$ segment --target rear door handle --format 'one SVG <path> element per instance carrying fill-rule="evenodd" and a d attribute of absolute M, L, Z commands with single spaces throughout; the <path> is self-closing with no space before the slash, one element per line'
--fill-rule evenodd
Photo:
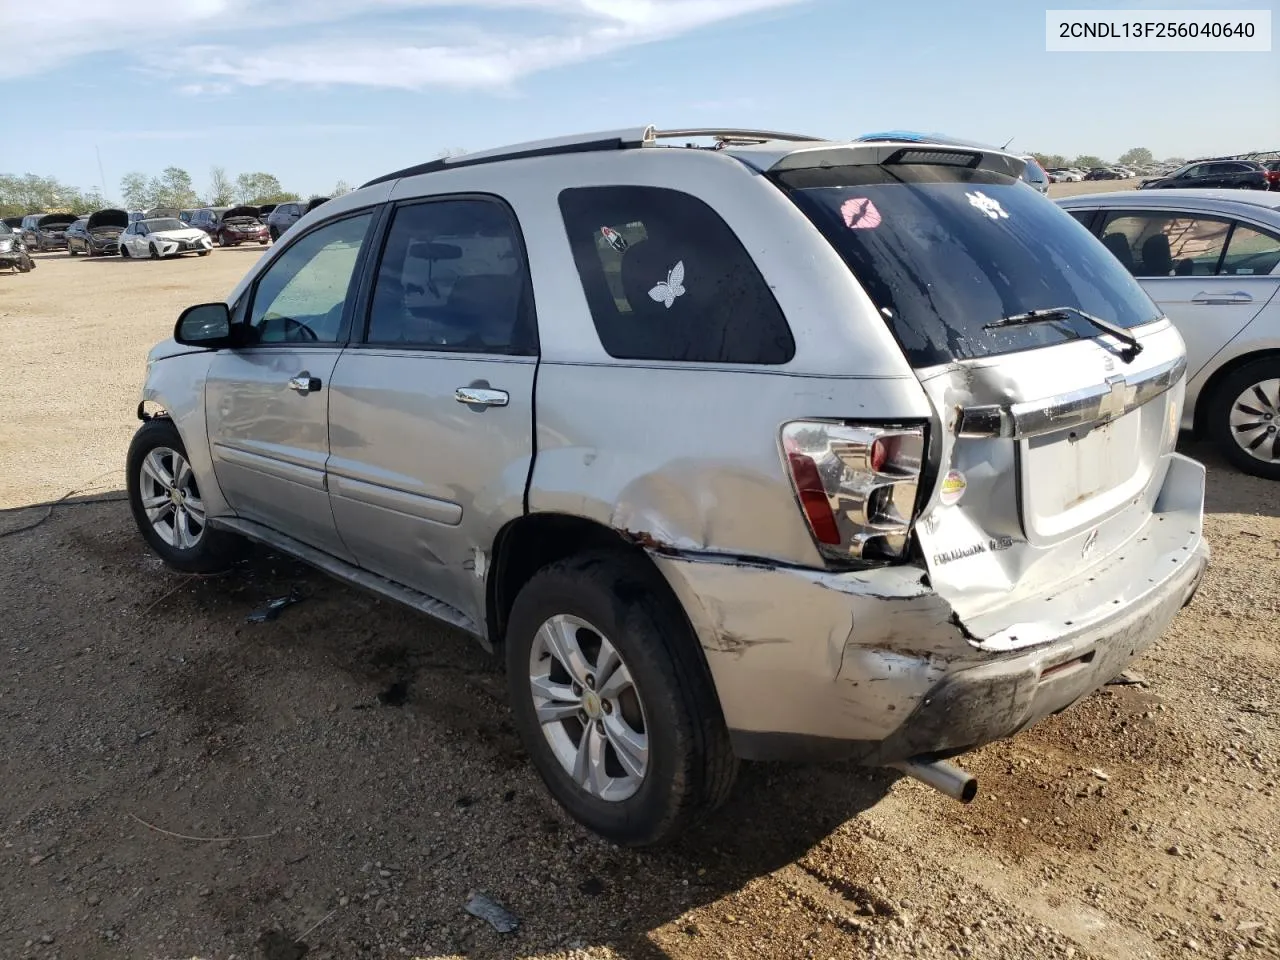
<path fill-rule="evenodd" d="M 1253 297 L 1245 291 L 1238 291 L 1216 294 L 1201 291 L 1192 298 L 1192 303 L 1206 305 L 1247 304 L 1253 302 Z"/>
<path fill-rule="evenodd" d="M 288 381 L 288 387 L 293 390 L 304 396 L 312 392 L 318 392 L 322 386 L 321 379 L 310 376 L 309 372 L 304 371 Z"/>
<path fill-rule="evenodd" d="M 504 407 L 509 403 L 509 395 L 506 391 L 481 387 L 458 387 L 455 392 L 455 400 L 460 403 L 468 405 Z"/>

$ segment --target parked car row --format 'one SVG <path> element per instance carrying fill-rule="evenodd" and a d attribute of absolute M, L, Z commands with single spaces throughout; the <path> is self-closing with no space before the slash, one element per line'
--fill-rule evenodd
<path fill-rule="evenodd" d="M 217 206 L 190 209 L 154 208 L 148 211 L 105 209 L 86 216 L 67 213 L 35 214 L 5 219 L 6 232 L 15 238 L 1 240 L 22 253 L 0 258 L 0 267 L 6 266 L 10 258 L 27 270 L 32 261 L 26 251 L 67 250 L 69 256 L 117 255 L 127 258 L 163 258 L 189 253 L 205 256 L 215 244 L 226 248 L 252 242 L 264 246 L 284 233 L 304 215 L 328 200 L 319 196 L 306 202 L 261 205 Z"/>
<path fill-rule="evenodd" d="M 656 132 L 652 127 L 523 145 L 394 171 L 333 202 L 255 263 L 225 301 L 190 306 L 151 354 L 127 465 L 128 499 L 142 537 L 170 566 L 189 573 L 222 570 L 253 540 L 466 630 L 503 656 L 514 725 L 550 793 L 582 824 L 620 844 L 661 842 L 726 800 L 739 759 L 840 758 L 899 769 L 962 801 L 974 798 L 977 781 L 947 760 L 1061 711 L 1110 680 L 1160 637 L 1198 588 L 1209 556 L 1203 535 L 1204 467 L 1175 451 L 1179 428 L 1207 399 L 1200 355 L 1188 358 L 1182 318 L 1153 301 L 1104 237 L 1115 234 L 1151 268 L 1192 262 L 1178 297 L 1213 305 L 1224 298 L 1215 277 L 1261 304 L 1277 235 L 1260 205 L 1202 217 L 1227 226 L 1218 240 L 1178 217 L 1122 224 L 1094 198 L 1075 198 L 1071 215 L 1025 184 L 1026 160 L 1001 149 L 898 135 L 848 142 L 742 130 Z M 1211 385 L 1252 457 L 1267 453 L 1264 403 L 1245 382 L 1270 370 L 1249 362 Z M 1280 372 L 1256 383 L 1273 405 Z M 718 149 L 650 147 L 713 139 Z M 1127 192 L 1151 204 L 1172 194 Z"/>

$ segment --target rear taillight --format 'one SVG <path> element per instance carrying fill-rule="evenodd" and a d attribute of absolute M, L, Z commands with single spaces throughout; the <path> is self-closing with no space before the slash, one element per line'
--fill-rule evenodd
<path fill-rule="evenodd" d="M 857 425 L 820 421 L 793 421 L 783 425 L 781 433 L 782 451 L 801 510 L 823 558 L 835 561 L 900 559 L 905 555 L 909 533 L 915 517 L 918 487 L 925 449 L 924 427 Z"/>

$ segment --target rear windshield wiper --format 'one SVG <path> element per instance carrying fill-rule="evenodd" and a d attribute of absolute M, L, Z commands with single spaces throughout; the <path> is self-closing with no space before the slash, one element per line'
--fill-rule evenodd
<path fill-rule="evenodd" d="M 1122 327 L 1072 306 L 1057 307 L 1033 310 L 1020 314 L 1011 315 L 985 325 L 984 329 L 989 329 L 1065 319 L 1072 315 L 1078 316 L 1099 330 L 1129 345 L 1119 356 L 1123 362 L 1130 363 L 1142 351 L 1143 346 L 1137 337 Z"/>

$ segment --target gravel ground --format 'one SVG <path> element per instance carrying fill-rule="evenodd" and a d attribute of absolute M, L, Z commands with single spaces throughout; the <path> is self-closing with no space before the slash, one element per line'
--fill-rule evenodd
<path fill-rule="evenodd" d="M 895 775 L 844 766 L 748 765 L 728 806 L 673 849 L 643 853 L 619 850 L 576 827 L 549 799 L 528 767 L 509 719 L 499 667 L 463 637 L 262 551 L 228 577 L 195 579 L 167 571 L 145 549 L 120 501 L 121 469 L 148 346 L 166 334 L 182 305 L 223 296 L 261 251 L 245 248 L 163 263 L 42 257 L 34 274 L 0 276 L 0 744 L 0 957 L 90 958 L 552 957 L 556 958 L 1257 957 L 1280 957 L 1280 784 L 1280 502 L 1274 485 L 1235 474 L 1201 447 L 1187 450 L 1210 465 L 1207 528 L 1216 556 L 1200 595 L 1137 668 L 1144 683 L 1109 687 L 1014 740 L 977 751 L 963 761 L 982 781 L 979 799 L 965 808 Z M 462 910 L 472 892 L 483 891 L 521 919 L 519 932 L 504 936 Z M 247 624 L 246 615 L 291 590 L 304 599 L 270 623 Z"/>

